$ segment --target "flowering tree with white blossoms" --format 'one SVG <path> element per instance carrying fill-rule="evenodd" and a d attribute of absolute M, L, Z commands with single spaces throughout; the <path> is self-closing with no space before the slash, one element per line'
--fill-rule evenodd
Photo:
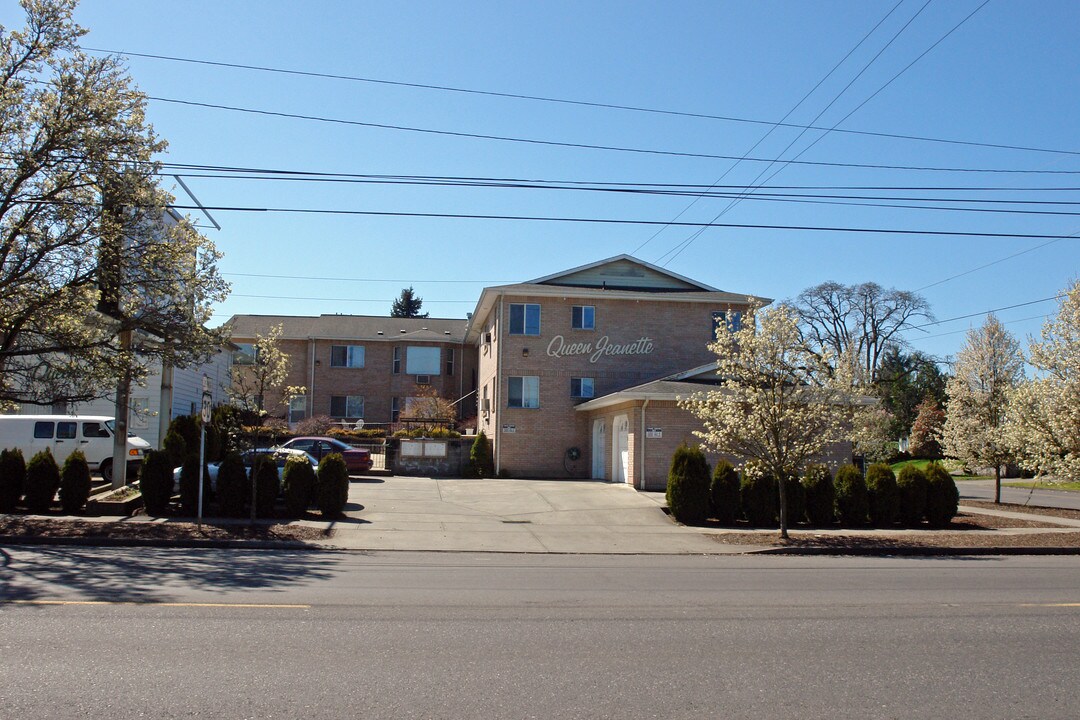
<path fill-rule="evenodd" d="M 1061 302 L 1057 316 L 1043 324 L 1040 341 L 1030 339 L 1030 363 L 1041 375 L 1014 388 L 1010 394 L 1006 430 L 1010 444 L 1023 464 L 1041 474 L 1047 474 L 1061 481 L 1080 482 L 1080 280 L 1067 290 Z"/>
<path fill-rule="evenodd" d="M 1006 438 L 1005 427 L 1006 410 L 1009 393 L 1023 379 L 1023 361 L 1018 342 L 992 313 L 981 328 L 969 330 L 965 345 L 957 356 L 954 368 L 955 373 L 946 386 L 948 399 L 942 444 L 945 455 L 973 466 L 990 466 L 995 468 L 995 504 L 1000 502 L 1001 466 L 1015 459 L 1011 444 Z"/>
<path fill-rule="evenodd" d="M 843 439 L 852 401 L 851 388 L 835 382 L 827 358 L 807 347 L 802 338 L 796 313 L 784 304 L 773 308 L 750 312 L 741 329 L 736 330 L 723 324 L 717 330 L 716 341 L 709 346 L 718 358 L 719 388 L 680 400 L 680 405 L 701 419 L 705 430 L 695 432 L 709 450 L 757 461 L 778 480 L 780 499 L 780 535 L 787 539 L 786 494 L 784 478 L 797 473 L 810 461 L 820 456 L 828 445 Z"/>

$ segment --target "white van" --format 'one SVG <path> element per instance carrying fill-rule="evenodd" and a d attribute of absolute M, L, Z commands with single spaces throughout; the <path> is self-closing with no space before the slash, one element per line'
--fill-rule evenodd
<path fill-rule="evenodd" d="M 38 451 L 49 448 L 58 464 L 62 464 L 75 449 L 83 451 L 91 471 L 99 471 L 106 481 L 112 481 L 112 464 L 114 421 L 112 417 L 99 416 L 43 415 L 0 415 L 0 449 L 20 449 L 27 463 Z M 151 447 L 147 441 L 130 433 L 127 438 L 128 478 L 133 479 L 135 470 Z"/>

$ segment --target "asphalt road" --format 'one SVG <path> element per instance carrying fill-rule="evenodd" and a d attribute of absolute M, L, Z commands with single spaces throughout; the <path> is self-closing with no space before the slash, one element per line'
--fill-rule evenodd
<path fill-rule="evenodd" d="M 1053 507 L 1071 509 L 1080 509 L 1080 493 L 1072 491 L 1008 487 L 1002 486 L 1001 491 L 1001 500 L 1006 503 L 1025 504 L 1033 506 Z M 994 496 L 994 480 L 964 480 L 956 483 L 962 500 L 966 498 L 992 501 Z M 1002 482 L 1022 482 L 1011 478 Z"/>
<path fill-rule="evenodd" d="M 1075 718 L 1080 704 L 1080 561 L 1072 557 L 887 558 L 578 556 L 429 553 L 333 553 L 73 548 L 5 548 L 0 569 L 0 717 L 9 718 L 402 718 Z"/>

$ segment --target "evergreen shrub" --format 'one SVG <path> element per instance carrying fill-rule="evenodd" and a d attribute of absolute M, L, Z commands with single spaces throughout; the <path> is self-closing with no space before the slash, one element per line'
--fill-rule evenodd
<path fill-rule="evenodd" d="M 267 454 L 256 457 L 254 465 L 251 471 L 254 475 L 255 481 L 255 504 L 257 517 L 265 518 L 273 516 L 274 507 L 277 497 L 280 493 L 280 479 L 275 459 Z"/>
<path fill-rule="evenodd" d="M 26 466 L 22 452 L 18 449 L 4 449 L 0 454 L 0 513 L 12 513 L 23 496 L 26 472 Z"/>
<path fill-rule="evenodd" d="M 835 513 L 841 525 L 845 527 L 858 527 L 866 524 L 869 513 L 869 501 L 866 483 L 858 467 L 847 463 L 839 468 L 834 479 L 835 503 Z"/>
<path fill-rule="evenodd" d="M 91 487 L 91 476 L 87 461 L 83 452 L 75 449 L 67 458 L 62 469 L 59 496 L 64 514 L 75 514 L 81 512 L 85 507 L 89 498 Z"/>
<path fill-rule="evenodd" d="M 316 501 L 318 509 L 323 516 L 329 518 L 336 518 L 341 516 L 347 502 L 349 483 L 348 471 L 343 458 L 340 453 L 331 453 L 323 458 L 318 466 L 316 488 Z"/>
<path fill-rule="evenodd" d="M 181 466 L 187 455 L 188 448 L 184 437 L 174 429 L 170 429 L 165 436 L 162 443 L 163 452 L 167 455 L 167 462 L 175 468 Z"/>
<path fill-rule="evenodd" d="M 314 499 L 316 484 L 316 477 L 315 472 L 308 460 L 302 457 L 290 457 L 286 463 L 283 474 L 284 496 L 286 509 L 289 517 L 303 517 Z"/>
<path fill-rule="evenodd" d="M 181 511 L 184 516 L 195 517 L 198 513 L 199 489 L 199 459 L 198 454 L 189 452 L 181 467 L 180 484 L 180 493 Z M 209 475 L 204 466 L 203 483 L 203 510 L 205 515 L 207 505 L 211 498 L 211 485 L 209 479 Z"/>
<path fill-rule="evenodd" d="M 672 516 L 676 521 L 688 525 L 700 525 L 708 518 L 710 506 L 710 476 L 708 464 L 704 454 L 699 447 L 690 447 L 683 443 L 678 447 L 673 455 L 669 471 L 666 490 L 666 501 Z"/>
<path fill-rule="evenodd" d="M 897 479 L 897 486 L 899 498 L 899 516 L 902 523 L 909 526 L 919 524 L 925 515 L 927 500 L 927 479 L 923 471 L 912 465 L 906 465 L 901 469 Z"/>
<path fill-rule="evenodd" d="M 714 470 L 709 490 L 710 508 L 711 516 L 723 525 L 733 525 L 739 513 L 739 474 L 728 460 L 720 460 Z"/>
<path fill-rule="evenodd" d="M 784 487 L 786 498 L 786 520 L 789 527 L 793 524 L 805 522 L 806 518 L 806 503 L 805 490 L 799 479 L 796 475 L 787 475 L 784 481 L 785 485 Z"/>
<path fill-rule="evenodd" d="M 219 466 L 216 485 L 216 495 L 222 515 L 229 517 L 241 517 L 245 516 L 250 493 L 250 479 L 240 454 L 236 452 L 229 452 L 224 457 Z"/>
<path fill-rule="evenodd" d="M 469 477 L 482 478 L 489 478 L 494 476 L 494 463 L 489 442 L 485 433 L 481 430 L 477 435 L 470 449 L 468 471 Z"/>
<path fill-rule="evenodd" d="M 42 450 L 33 456 L 27 465 L 24 489 L 26 507 L 29 512 L 35 514 L 42 514 L 49 510 L 60 486 L 60 470 L 52 454 L 47 450 Z"/>
<path fill-rule="evenodd" d="M 140 490 L 146 511 L 149 515 L 162 516 L 167 514 L 174 484 L 173 477 L 173 460 L 168 450 L 150 450 L 146 454 L 139 471 L 139 478 Z"/>
<path fill-rule="evenodd" d="M 743 515 L 752 526 L 759 527 L 773 527 L 777 525 L 778 499 L 778 486 L 776 480 L 759 466 L 749 463 L 742 469 L 740 485 L 740 503 Z"/>
<path fill-rule="evenodd" d="M 807 518 L 810 524 L 819 526 L 832 524 L 835 516 L 835 493 L 832 476 L 827 466 L 823 465 L 810 465 L 806 470 L 802 479 L 804 490 Z"/>
<path fill-rule="evenodd" d="M 929 525 L 936 528 L 947 526 L 956 515 L 958 511 L 959 494 L 954 479 L 940 463 L 931 463 L 925 472 L 927 488 L 926 517 Z"/>
<path fill-rule="evenodd" d="M 899 502 L 896 478 L 890 466 L 883 463 L 877 463 L 872 465 L 867 469 L 866 482 L 869 499 L 869 510 L 870 520 L 873 525 L 879 527 L 888 527 L 895 524 L 899 515 Z"/>

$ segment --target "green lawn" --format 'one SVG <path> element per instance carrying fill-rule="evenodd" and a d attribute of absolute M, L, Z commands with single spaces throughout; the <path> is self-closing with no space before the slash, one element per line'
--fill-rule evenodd
<path fill-rule="evenodd" d="M 934 461 L 922 459 L 915 459 L 898 462 L 890 466 L 897 475 L 904 466 L 913 466 L 921 470 L 925 471 L 928 465 Z M 992 479 L 992 476 L 980 475 L 960 475 L 954 474 L 952 476 L 955 481 L 980 480 Z"/>
<path fill-rule="evenodd" d="M 1060 483 L 1052 483 L 1039 482 L 1035 483 L 1036 489 L 1067 490 L 1066 491 L 1080 492 L 1080 482 Z M 1011 481 L 1002 483 L 1003 486 L 1030 489 L 1033 481 L 1030 480 L 1026 481 Z"/>

